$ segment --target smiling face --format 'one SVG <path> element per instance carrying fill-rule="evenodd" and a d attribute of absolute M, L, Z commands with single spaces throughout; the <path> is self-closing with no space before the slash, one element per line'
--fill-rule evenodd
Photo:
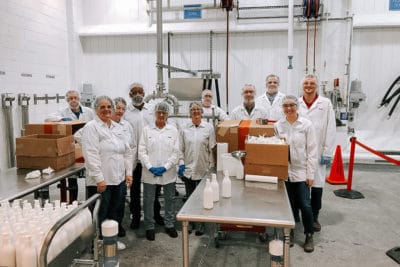
<path fill-rule="evenodd" d="M 267 78 L 266 82 L 267 92 L 271 95 L 275 95 L 273 94 L 277 93 L 279 85 L 279 81 L 278 77 L 274 76 L 271 76 Z"/>
<path fill-rule="evenodd" d="M 308 77 L 303 80 L 303 85 L 302 83 L 304 95 L 313 96 L 315 96 L 317 93 L 317 81 L 315 77 Z"/>
<path fill-rule="evenodd" d="M 112 103 L 109 101 L 105 99 L 99 101 L 98 106 L 96 109 L 96 113 L 99 118 L 104 122 L 108 123 L 110 121 L 112 112 Z"/>
<path fill-rule="evenodd" d="M 142 87 L 136 86 L 131 89 L 129 95 L 132 100 L 133 104 L 137 106 L 140 106 L 143 102 L 143 100 L 145 95 L 144 90 Z"/>
<path fill-rule="evenodd" d="M 209 90 L 205 90 L 204 92 L 203 90 L 202 99 L 202 105 L 207 108 L 211 106 L 212 105 L 212 101 L 213 97 L 212 92 Z"/>
<path fill-rule="evenodd" d="M 287 118 L 293 118 L 297 117 L 297 113 L 298 107 L 296 101 L 292 99 L 285 99 L 282 104 L 282 107 L 283 111 Z"/>
<path fill-rule="evenodd" d="M 70 107 L 73 111 L 78 111 L 79 109 L 79 104 L 80 98 L 78 93 L 74 91 L 70 91 L 67 96 L 66 99 Z"/>
<path fill-rule="evenodd" d="M 253 85 L 245 85 L 242 90 L 242 95 L 244 102 L 245 105 L 249 105 L 253 103 L 254 103 L 255 95 L 255 89 Z"/>
<path fill-rule="evenodd" d="M 196 104 L 192 104 L 191 108 L 190 109 L 190 116 L 194 125 L 199 125 L 201 123 L 202 115 L 202 107 Z"/>
<path fill-rule="evenodd" d="M 125 104 L 121 102 L 117 102 L 119 103 L 116 103 L 114 110 L 112 114 L 112 119 L 117 122 L 119 122 L 124 115 L 126 108 Z"/>

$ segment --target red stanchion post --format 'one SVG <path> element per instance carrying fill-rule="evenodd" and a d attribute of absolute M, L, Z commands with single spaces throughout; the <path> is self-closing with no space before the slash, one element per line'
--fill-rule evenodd
<path fill-rule="evenodd" d="M 336 196 L 345 198 L 354 199 L 360 199 L 365 197 L 359 192 L 354 190 L 352 190 L 352 180 L 354 163 L 355 153 L 356 137 L 352 137 L 350 140 L 351 144 L 350 155 L 348 173 L 347 189 L 343 189 L 335 190 L 334 193 Z"/>
<path fill-rule="evenodd" d="M 352 190 L 352 181 L 354 162 L 355 153 L 356 137 L 351 137 L 350 141 L 351 141 L 350 157 L 349 162 L 348 173 L 347 190 L 350 191 Z"/>

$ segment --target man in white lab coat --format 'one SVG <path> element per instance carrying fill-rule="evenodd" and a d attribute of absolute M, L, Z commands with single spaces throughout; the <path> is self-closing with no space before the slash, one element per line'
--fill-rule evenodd
<path fill-rule="evenodd" d="M 174 206 L 175 184 L 177 177 L 176 169 L 179 159 L 179 134 L 177 129 L 172 125 L 167 123 L 169 108 L 166 102 L 161 102 L 155 105 L 155 122 L 144 127 L 142 133 L 139 144 L 139 158 L 142 164 L 143 192 L 144 225 L 145 227 L 147 240 L 151 241 L 155 241 L 154 201 L 157 185 L 161 185 L 163 188 L 165 204 L 164 207 L 165 213 L 164 220 L 166 234 L 175 239 L 178 235 L 174 225 L 175 223 L 175 210 Z"/>
<path fill-rule="evenodd" d="M 202 101 L 203 115 L 210 116 L 212 116 L 212 111 L 214 108 L 214 114 L 217 118 L 218 121 L 222 121 L 226 119 L 228 117 L 225 111 L 218 107 L 212 104 L 213 100 L 213 95 L 211 90 L 207 89 L 202 91 Z"/>
<path fill-rule="evenodd" d="M 133 83 L 129 88 L 129 95 L 132 101 L 132 103 L 126 107 L 126 111 L 124 117 L 132 126 L 136 140 L 135 144 L 139 144 L 139 143 L 143 128 L 147 125 L 154 125 L 154 111 L 152 106 L 144 102 L 144 98 L 145 94 L 143 85 L 139 83 Z M 140 228 L 141 210 L 141 193 L 142 171 L 142 165 L 139 159 L 135 164 L 135 166 L 133 173 L 133 183 L 130 189 L 130 211 L 132 215 L 132 220 L 130 226 L 132 230 Z M 160 214 L 160 204 L 157 196 L 160 192 L 160 186 L 156 192 L 156 197 L 154 205 L 154 218 L 159 225 L 164 225 L 163 219 Z"/>
<path fill-rule="evenodd" d="M 233 109 L 229 117 L 230 119 L 235 120 L 247 120 L 266 119 L 269 117 L 267 111 L 263 108 L 255 103 L 255 97 L 256 93 L 255 86 L 251 84 L 245 84 L 242 89 L 243 104 L 240 105 Z"/>
<path fill-rule="evenodd" d="M 333 109 L 330 100 L 318 94 L 318 81 L 316 76 L 312 75 L 306 75 L 302 82 L 303 92 L 303 96 L 299 98 L 299 113 L 311 120 L 315 129 L 318 148 L 318 159 L 317 169 L 315 173 L 314 182 L 311 192 L 311 202 L 314 219 L 314 231 L 321 231 L 321 226 L 318 219 L 319 213 L 322 206 L 322 195 L 326 177 L 326 165 L 331 162 L 333 152 L 335 144 L 336 127 L 334 110 Z"/>
<path fill-rule="evenodd" d="M 266 92 L 260 96 L 256 100 L 256 104 L 264 108 L 269 114 L 268 120 L 277 121 L 283 117 L 284 117 L 281 106 L 283 98 L 285 95 L 279 91 L 280 79 L 277 75 L 271 74 L 266 77 Z"/>

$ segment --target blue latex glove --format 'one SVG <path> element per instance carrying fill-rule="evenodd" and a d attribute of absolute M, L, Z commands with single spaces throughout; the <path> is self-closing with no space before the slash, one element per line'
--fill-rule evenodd
<path fill-rule="evenodd" d="M 332 157 L 328 156 L 321 155 L 320 164 L 325 165 L 331 163 Z"/>
<path fill-rule="evenodd" d="M 182 177 L 184 176 L 185 166 L 183 163 L 181 166 L 180 164 L 178 171 L 178 175 Z"/>
<path fill-rule="evenodd" d="M 156 167 L 152 167 L 148 170 L 155 176 L 157 176 L 157 172 L 158 174 L 157 169 Z"/>
<path fill-rule="evenodd" d="M 72 119 L 68 117 L 65 117 L 61 118 L 61 121 L 72 121 Z"/>
<path fill-rule="evenodd" d="M 163 173 L 166 172 L 166 168 L 164 167 L 160 167 L 158 168 L 159 174 L 159 176 L 162 176 Z"/>

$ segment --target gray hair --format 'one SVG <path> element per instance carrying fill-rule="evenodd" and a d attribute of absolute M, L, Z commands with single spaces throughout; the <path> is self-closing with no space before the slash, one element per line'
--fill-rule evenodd
<path fill-rule="evenodd" d="M 268 79 L 273 77 L 277 79 L 278 81 L 278 86 L 280 83 L 280 79 L 278 75 L 274 74 L 270 74 L 266 77 L 265 82 L 269 81 L 268 80 Z"/>
<path fill-rule="evenodd" d="M 310 78 L 315 80 L 317 88 L 318 90 L 319 86 L 319 81 L 317 76 L 313 74 L 308 74 L 302 79 L 301 83 L 301 87 L 302 87 L 304 82 L 306 79 L 310 79 Z"/>
<path fill-rule="evenodd" d="M 144 89 L 144 86 L 141 84 L 137 82 L 132 83 L 129 87 L 129 91 L 130 91 L 134 88 L 136 87 Z"/>
<path fill-rule="evenodd" d="M 95 100 L 93 106 L 94 104 L 94 109 L 98 110 L 99 106 L 100 101 L 105 100 L 109 101 L 111 105 L 111 108 L 114 109 L 114 105 L 112 99 L 109 97 L 105 95 L 101 95 L 103 96 L 98 96 Z"/>
<path fill-rule="evenodd" d="M 203 97 L 206 92 L 211 92 L 212 95 L 212 90 L 208 89 L 204 89 L 202 92 L 201 97 L 202 95 L 202 99 Z"/>
<path fill-rule="evenodd" d="M 121 102 L 123 105 L 127 106 L 127 103 L 123 97 L 118 97 L 114 98 L 113 102 L 115 106 L 119 103 Z"/>
<path fill-rule="evenodd" d="M 298 104 L 298 98 L 296 96 L 292 95 L 285 95 L 282 100 L 282 105 L 284 101 L 287 100 L 292 100 L 297 106 Z"/>
<path fill-rule="evenodd" d="M 243 92 L 245 87 L 247 86 L 251 86 L 256 94 L 256 90 L 255 85 L 251 84 L 244 84 L 244 86 L 242 88 L 242 92 Z"/>
<path fill-rule="evenodd" d="M 167 103 L 163 102 L 160 102 L 156 104 L 155 107 L 154 111 L 157 112 L 164 112 L 168 114 L 169 114 L 169 105 Z"/>
<path fill-rule="evenodd" d="M 194 106 L 198 106 L 200 108 L 202 115 L 204 111 L 202 106 L 199 102 L 193 101 L 195 102 L 191 102 L 189 105 L 189 113 L 191 113 L 193 105 Z"/>
<path fill-rule="evenodd" d="M 77 94 L 79 99 L 80 99 L 80 95 L 79 91 L 75 90 L 70 90 L 66 92 L 65 97 L 68 98 L 69 94 L 75 93 L 76 94 Z"/>

